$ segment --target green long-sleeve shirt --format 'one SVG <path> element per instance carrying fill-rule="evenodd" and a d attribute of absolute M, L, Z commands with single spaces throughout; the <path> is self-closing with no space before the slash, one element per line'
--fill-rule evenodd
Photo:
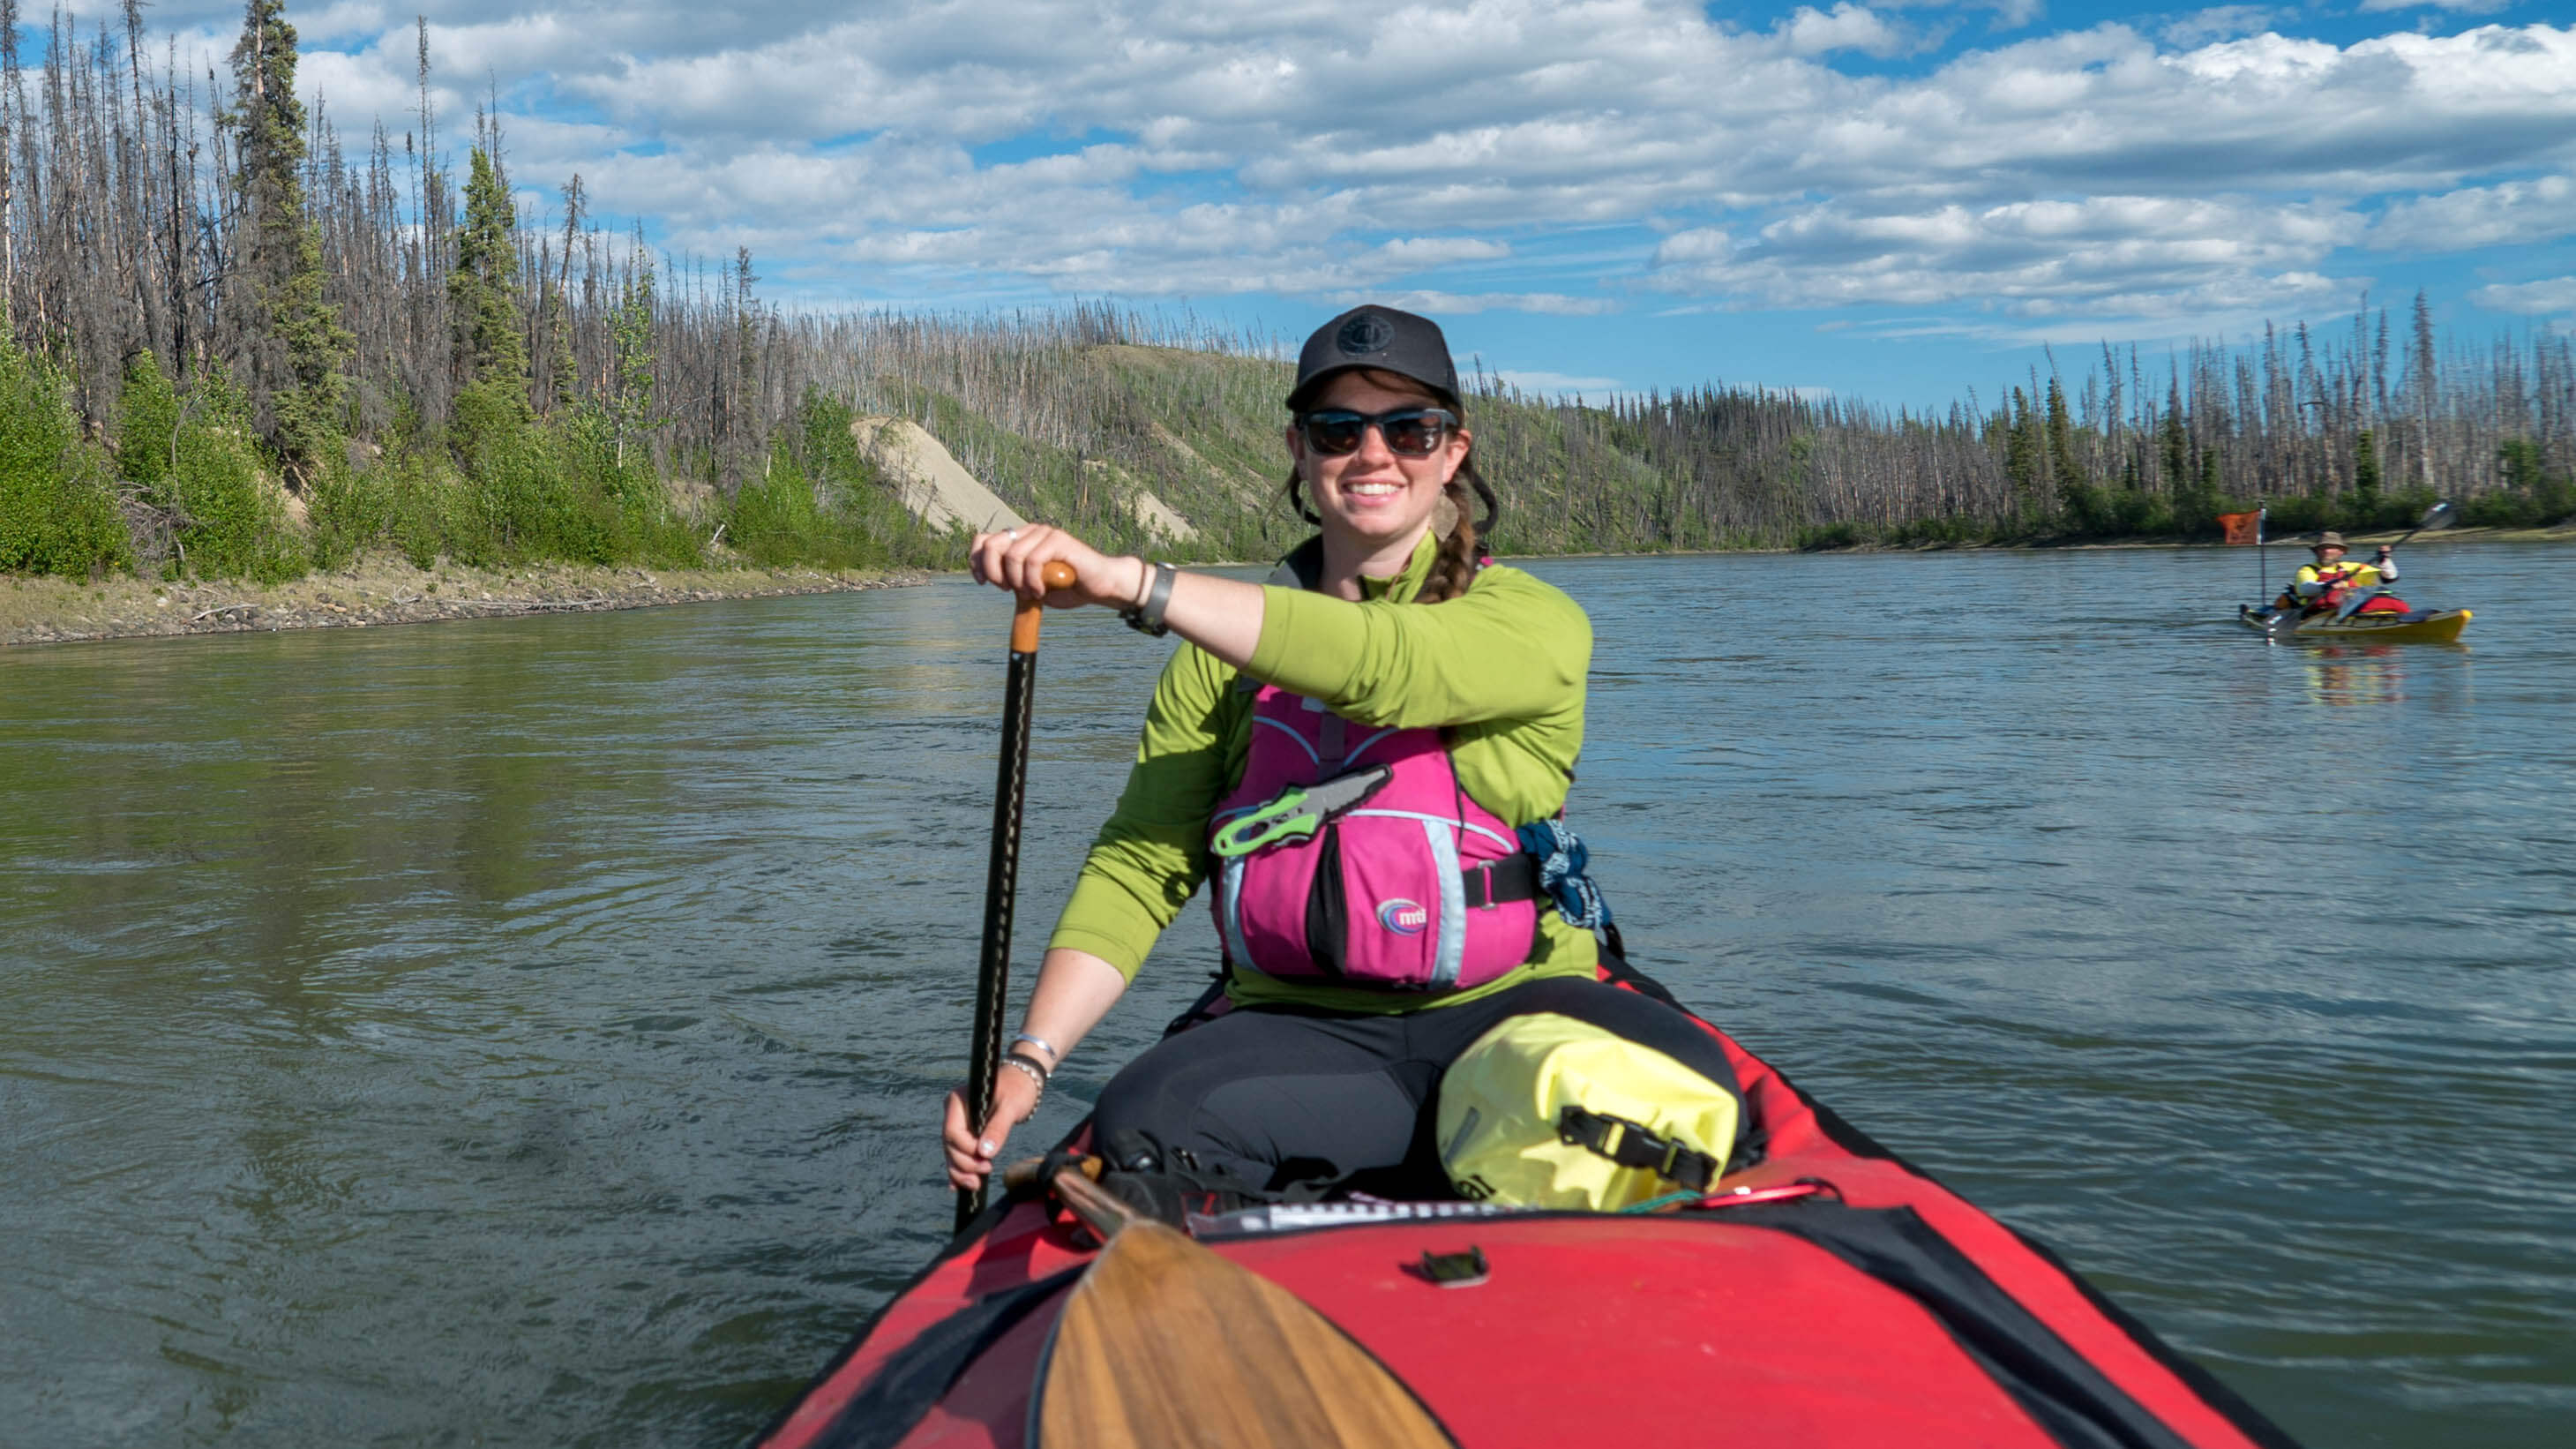
<path fill-rule="evenodd" d="M 1561 808 L 1581 745 L 1591 632 L 1585 613 L 1560 590 L 1512 567 L 1488 566 L 1465 596 L 1429 607 L 1412 603 L 1434 560 L 1434 542 L 1427 537 L 1401 575 L 1363 581 L 1360 603 L 1277 586 L 1266 588 L 1263 629 L 1244 676 L 1191 644 L 1180 647 L 1158 681 L 1126 787 L 1091 849 L 1049 944 L 1099 955 L 1132 979 L 1159 935 L 1178 915 L 1209 873 L 1208 820 L 1220 801 L 1241 779 L 1248 749 L 1255 679 L 1314 698 L 1366 726 L 1446 726 L 1458 781 L 1471 798 L 1514 826 L 1545 818 Z M 1360 1012 L 1401 1011 L 1461 1002 L 1542 976 L 1593 974 L 1598 954 L 1591 933 L 1569 926 L 1543 901 L 1532 960 L 1493 982 L 1463 992 L 1423 995 L 1313 984 L 1234 972 L 1228 990 L 1238 1003 L 1289 1002 Z"/>

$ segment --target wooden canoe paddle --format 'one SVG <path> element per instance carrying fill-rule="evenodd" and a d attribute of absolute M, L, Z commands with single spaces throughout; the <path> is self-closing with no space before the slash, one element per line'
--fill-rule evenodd
<path fill-rule="evenodd" d="M 987 1128 L 993 1110 L 997 1072 L 1001 1062 L 1020 835 L 1025 797 L 1034 681 L 1043 610 L 1041 601 L 1017 599 L 1011 629 L 988 869 L 988 880 L 967 1091 L 968 1122 L 979 1132 Z M 981 1185 L 957 1190 L 955 1225 L 960 1232 L 983 1210 L 986 1193 Z M 1068 563 L 1045 564 L 1040 577 L 1049 592 L 1071 586 L 1079 577 Z"/>
<path fill-rule="evenodd" d="M 1038 1442 L 1071 1449 L 1116 1445 L 1144 1449 L 1381 1449 L 1455 1449 L 1455 1440 L 1387 1368 L 1296 1296 L 1202 1246 L 1178 1230 L 1138 1215 L 1075 1164 L 1056 1171 L 1049 1186 L 1105 1245 L 1073 1289 L 1049 1336 L 1030 1425 Z M 1000 1058 L 1040 611 L 1038 602 L 1022 599 L 1015 611 L 1006 688 L 968 1097 L 969 1120 L 981 1128 L 990 1119 Z M 984 1191 L 959 1191 L 957 1221 L 961 1231 L 983 1208 Z M 1050 564 L 1041 578 L 1051 592 L 1076 581 L 1070 566 Z"/>
<path fill-rule="evenodd" d="M 1323 1446 L 1455 1449 L 1455 1441 L 1403 1383 L 1381 1363 L 1295 1295 L 1157 1221 L 1140 1216 L 1074 1165 L 1057 1170 L 1049 1186 L 1106 1246 L 1074 1287 L 1050 1335 L 1036 1390 L 1032 1445 L 1068 1449 L 1115 1445 L 1144 1449 L 1319 1449 Z"/>

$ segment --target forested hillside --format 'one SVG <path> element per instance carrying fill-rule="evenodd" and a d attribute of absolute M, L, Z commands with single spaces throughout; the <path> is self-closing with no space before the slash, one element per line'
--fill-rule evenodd
<path fill-rule="evenodd" d="M 917 420 L 1013 506 L 1115 545 L 1193 558 L 1259 558 L 1297 534 L 1281 499 L 1282 340 L 1222 335 L 1184 316 L 1090 305 L 1005 317 L 788 309 L 762 299 L 753 257 L 674 262 L 589 214 L 579 177 L 543 178 L 543 213 L 526 210 L 497 121 L 475 115 L 459 156 L 433 108 L 425 27 L 418 109 L 343 128 L 295 99 L 296 37 L 280 0 L 250 0 L 228 75 L 186 75 L 128 0 L 120 22 L 82 35 L 61 13 L 35 34 L 0 0 L 0 571 L 285 576 L 383 549 L 426 560 L 868 565 L 954 561 L 960 542 L 916 524 L 849 428 L 871 413 Z M 1933 415 L 1721 385 L 1579 406 L 1528 396 L 1480 374 L 1469 407 L 1481 461 L 1506 501 L 1496 546 L 1529 552 L 2204 535 L 2217 511 L 2269 499 L 2276 529 L 2399 522 L 2436 493 L 2465 500 L 2470 522 L 2548 523 L 2576 510 L 2576 354 L 2555 332 L 2488 346 L 2445 345 L 2421 296 L 2411 310 L 2156 355 L 2107 348 L 2072 370 L 2030 373 Z M 1149 533 L 1147 491 L 1196 529 L 1187 543 Z"/>

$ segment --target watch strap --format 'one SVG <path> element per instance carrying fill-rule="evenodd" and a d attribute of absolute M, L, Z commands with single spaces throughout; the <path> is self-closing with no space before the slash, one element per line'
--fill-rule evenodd
<path fill-rule="evenodd" d="M 1151 564 L 1152 576 L 1142 604 L 1120 612 L 1129 627 L 1155 637 L 1164 637 L 1169 631 L 1165 616 L 1177 573 L 1175 566 L 1167 562 L 1158 561 Z"/>

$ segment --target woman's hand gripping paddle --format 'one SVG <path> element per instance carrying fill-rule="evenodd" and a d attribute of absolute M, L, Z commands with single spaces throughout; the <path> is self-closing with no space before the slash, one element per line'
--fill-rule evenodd
<path fill-rule="evenodd" d="M 1018 855 L 1025 791 L 1035 669 L 1043 609 L 1040 600 L 1017 600 L 1011 632 L 988 871 L 987 891 L 967 1092 L 968 1119 L 979 1131 L 988 1127 L 994 1108 L 995 1076 L 1001 1063 Z M 960 1231 L 984 1208 L 985 1190 L 980 1186 L 958 1189 L 955 1223 Z M 1078 576 L 1068 563 L 1047 564 L 1041 578 L 1050 591 L 1071 586 Z"/>
<path fill-rule="evenodd" d="M 1295 1295 L 1200 1245 L 1175 1228 L 1139 1216 L 1073 1164 L 1057 1170 L 1049 1186 L 1105 1246 L 1072 1290 L 1042 1357 L 1033 1416 L 1034 1446 L 1133 1446 L 1137 1449 L 1320 1449 L 1320 1445 L 1399 1449 L 1455 1449 L 1455 1440 L 1388 1369 Z"/>

